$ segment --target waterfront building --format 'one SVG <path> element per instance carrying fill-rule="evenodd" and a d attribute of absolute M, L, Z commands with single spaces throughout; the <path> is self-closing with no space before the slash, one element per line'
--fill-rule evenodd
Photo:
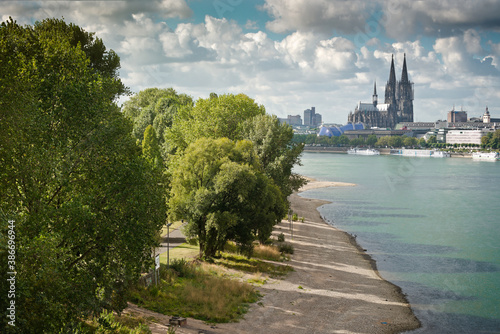
<path fill-rule="evenodd" d="M 446 134 L 446 144 L 470 144 L 481 145 L 481 138 L 489 133 L 489 129 L 484 129 L 480 130 L 449 130 Z"/>
<path fill-rule="evenodd" d="M 326 136 L 330 137 L 335 136 L 337 137 L 342 135 L 343 134 L 347 131 L 354 130 L 363 130 L 365 126 L 361 123 L 354 124 L 350 123 L 349 124 L 341 126 L 321 126 L 318 136 Z"/>
<path fill-rule="evenodd" d="M 400 82 L 396 80 L 394 64 L 394 55 L 392 58 L 389 79 L 385 88 L 385 98 L 384 103 L 378 103 L 378 98 L 375 81 L 374 86 L 374 90 L 371 103 L 363 103 L 360 101 L 356 106 L 354 112 L 349 112 L 348 119 L 348 123 L 362 123 L 367 127 L 387 128 L 394 129 L 397 123 L 402 122 L 413 122 L 413 107 L 414 93 L 413 84 L 408 77 L 406 61 L 406 55 L 404 55 L 403 68 Z"/>

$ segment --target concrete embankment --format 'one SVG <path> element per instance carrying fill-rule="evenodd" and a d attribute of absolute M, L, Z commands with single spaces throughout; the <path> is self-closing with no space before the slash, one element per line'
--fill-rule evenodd
<path fill-rule="evenodd" d="M 319 152 L 330 153 L 343 154 L 347 154 L 348 147 L 334 147 L 314 146 L 308 146 L 304 147 L 304 152 Z M 472 157 L 471 153 L 455 152 L 450 152 L 452 158 L 470 158 Z M 380 155 L 390 155 L 390 148 L 378 148 L 376 149 L 380 151 Z"/>

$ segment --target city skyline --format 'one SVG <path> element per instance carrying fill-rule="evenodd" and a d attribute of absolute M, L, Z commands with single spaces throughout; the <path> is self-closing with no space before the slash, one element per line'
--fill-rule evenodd
<path fill-rule="evenodd" d="M 414 121 L 432 121 L 444 118 L 453 107 L 466 109 L 470 117 L 480 117 L 487 105 L 493 116 L 500 117 L 500 20 L 496 13 L 500 12 L 500 1 L 484 1 L 480 7 L 473 1 L 383 1 L 263 0 L 253 1 L 231 0 L 154 0 L 146 2 L 126 0 L 120 1 L 1 1 L 2 22 L 10 16 L 21 24 L 30 24 L 48 17 L 62 18 L 96 34 L 109 49 L 113 49 L 121 57 L 120 77 L 135 92 L 151 87 L 171 87 L 196 99 L 208 97 L 210 93 L 244 93 L 266 107 L 267 112 L 282 118 L 300 113 L 313 105 L 326 123 L 345 123 L 347 114 L 361 101 L 370 101 L 374 80 L 382 87 L 387 80 L 387 69 L 394 53 L 396 73 L 401 73 L 404 52 L 410 65 L 408 78 L 415 83 Z"/>

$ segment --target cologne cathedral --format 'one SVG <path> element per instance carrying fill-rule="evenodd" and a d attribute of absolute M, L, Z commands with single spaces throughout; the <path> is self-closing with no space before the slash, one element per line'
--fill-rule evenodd
<path fill-rule="evenodd" d="M 359 102 L 355 108 L 354 113 L 350 112 L 348 116 L 348 122 L 353 124 L 358 123 L 363 123 L 366 128 L 387 128 L 394 129 L 397 123 L 404 122 L 413 122 L 413 102 L 414 96 L 413 83 L 409 81 L 408 77 L 406 61 L 406 55 L 404 55 L 404 59 L 402 73 L 400 81 L 396 81 L 394 62 L 394 56 L 392 56 L 389 79 L 386 85 L 385 92 L 385 100 L 383 104 L 379 104 L 376 89 L 376 82 L 374 85 L 374 90 L 372 103 L 365 103 Z"/>

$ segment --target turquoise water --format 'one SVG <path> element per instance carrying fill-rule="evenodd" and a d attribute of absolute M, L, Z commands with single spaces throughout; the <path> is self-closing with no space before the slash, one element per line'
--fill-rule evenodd
<path fill-rule="evenodd" d="M 356 236 L 358 242 L 375 259 L 381 276 L 401 287 L 423 327 L 411 333 L 500 333 L 500 162 L 477 162 L 470 159 L 440 158 L 410 158 L 395 156 L 360 156 L 326 153 L 304 153 L 302 159 L 303 166 L 295 167 L 295 172 L 324 181 L 337 181 L 355 183 L 357 187 L 344 187 L 317 189 L 302 193 L 303 197 L 323 199 L 333 202 L 319 208 L 321 215 L 330 224 Z"/>

